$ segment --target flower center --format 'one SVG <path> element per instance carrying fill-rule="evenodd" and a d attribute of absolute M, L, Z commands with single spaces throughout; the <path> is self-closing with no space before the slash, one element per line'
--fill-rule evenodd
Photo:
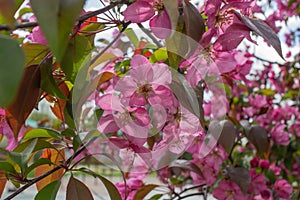
<path fill-rule="evenodd" d="M 137 89 L 137 94 L 144 94 L 144 95 L 149 93 L 149 92 L 153 91 L 153 90 L 150 84 L 145 84 L 143 85 Z"/>
<path fill-rule="evenodd" d="M 219 12 L 217 16 L 216 17 L 216 25 L 220 27 L 222 27 L 223 24 L 229 24 L 233 19 L 233 17 L 229 15 L 227 15 L 231 13 L 231 11 L 226 11 L 223 13 Z"/>
<path fill-rule="evenodd" d="M 155 3 L 154 3 L 153 7 L 159 12 L 164 10 L 164 6 L 163 2 L 159 1 Z"/>

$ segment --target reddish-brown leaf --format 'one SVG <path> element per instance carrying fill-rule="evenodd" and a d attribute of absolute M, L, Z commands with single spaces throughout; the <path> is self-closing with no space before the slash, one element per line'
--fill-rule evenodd
<path fill-rule="evenodd" d="M 187 0 L 183 1 L 183 2 L 184 22 L 185 20 L 186 31 L 187 35 L 194 39 L 197 42 L 199 42 L 201 38 L 205 31 L 205 28 L 204 21 L 200 13 L 196 7 L 191 3 Z"/>
<path fill-rule="evenodd" d="M 248 169 L 240 167 L 228 167 L 227 169 L 228 175 L 232 181 L 234 181 L 240 188 L 243 192 L 245 194 L 250 186 L 251 182 L 251 177 Z"/>
<path fill-rule="evenodd" d="M 241 14 L 240 12 L 234 11 L 235 15 L 249 28 L 254 32 L 264 38 L 269 44 L 273 46 L 273 47 L 280 56 L 284 59 L 283 57 L 281 45 L 280 40 L 276 33 L 273 31 L 271 27 L 267 25 L 264 21 L 257 19 L 250 18 Z"/>
<path fill-rule="evenodd" d="M 6 115 L 8 122 L 14 133 L 16 138 L 17 138 L 19 131 L 27 118 L 32 111 L 36 105 L 39 99 L 40 93 L 40 78 L 41 80 L 40 71 L 40 67 L 37 65 L 33 65 L 24 69 L 23 76 L 16 96 L 13 102 L 6 110 Z"/>
<path fill-rule="evenodd" d="M 54 149 L 45 149 L 43 155 L 40 157 L 43 158 L 50 159 L 53 164 L 51 165 L 46 164 L 38 166 L 35 170 L 34 174 L 36 178 L 37 177 L 40 176 L 51 170 L 58 165 L 60 165 L 63 160 L 65 159 L 65 155 L 64 150 L 58 151 Z M 47 185 L 52 182 L 58 180 L 60 180 L 64 172 L 64 169 L 62 168 L 57 171 L 44 178 L 36 183 L 36 186 L 38 190 L 39 191 Z"/>
<path fill-rule="evenodd" d="M 89 189 L 84 183 L 77 179 L 72 176 L 71 176 L 68 184 L 67 187 L 66 199 L 69 200 L 92 200 L 94 199 Z"/>
<path fill-rule="evenodd" d="M 3 171 L 0 171 L 0 198 L 1 198 L 3 191 L 4 191 L 7 180 L 7 179 Z"/>
<path fill-rule="evenodd" d="M 142 187 L 140 187 L 134 197 L 134 200 L 136 200 L 145 199 L 145 198 L 147 195 L 148 194 L 155 188 L 159 186 L 154 184 L 148 184 L 150 185 L 146 185 Z"/>
<path fill-rule="evenodd" d="M 66 106 L 66 101 L 62 99 L 52 97 L 54 98 L 51 99 L 55 102 L 53 106 L 50 107 L 53 113 L 56 117 L 62 121 L 65 121 L 64 116 L 64 110 Z M 63 82 L 58 86 L 60 90 L 61 90 L 64 95 L 64 96 L 68 97 L 70 92 L 68 86 L 64 83 L 66 82 Z"/>

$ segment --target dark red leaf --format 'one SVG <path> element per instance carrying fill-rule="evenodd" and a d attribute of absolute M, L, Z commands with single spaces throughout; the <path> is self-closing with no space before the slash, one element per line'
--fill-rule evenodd
<path fill-rule="evenodd" d="M 69 182 L 67 186 L 67 190 L 66 199 L 69 200 L 92 200 L 94 199 L 88 187 L 83 183 L 77 179 L 72 176 L 71 175 Z"/>
<path fill-rule="evenodd" d="M 40 78 L 41 80 L 40 71 L 40 67 L 37 65 L 33 65 L 24 69 L 23 76 L 16 96 L 13 102 L 6 110 L 6 116 L 10 126 L 12 129 L 14 133 L 16 138 L 17 138 L 19 131 L 32 111 L 36 105 L 39 99 L 40 93 Z"/>
<path fill-rule="evenodd" d="M 232 181 L 236 183 L 244 193 L 246 193 L 251 183 L 251 177 L 249 171 L 247 169 L 240 167 L 232 168 L 234 167 L 228 167 L 227 169 L 228 175 Z"/>
<path fill-rule="evenodd" d="M 257 125 L 253 126 L 252 126 L 249 131 L 248 137 L 247 137 L 251 143 L 255 146 L 259 154 L 261 154 L 265 153 L 268 149 L 268 135 L 265 129 Z"/>
<path fill-rule="evenodd" d="M 144 199 L 146 195 L 150 193 L 154 188 L 158 187 L 158 185 L 152 184 L 148 184 L 150 185 L 146 185 L 142 187 L 140 187 L 134 197 L 134 200 L 137 200 Z"/>
<path fill-rule="evenodd" d="M 247 17 L 236 11 L 234 11 L 235 15 L 247 26 L 254 32 L 264 38 L 269 44 L 273 46 L 273 47 L 279 55 L 283 58 L 280 40 L 279 39 L 277 35 L 266 23 L 261 20 Z"/>
<path fill-rule="evenodd" d="M 199 42 L 201 38 L 205 31 L 205 28 L 204 21 L 200 13 L 194 5 L 187 0 L 185 0 L 183 3 L 183 8 L 185 25 L 186 29 L 186 34 L 192 38 L 196 41 Z"/>

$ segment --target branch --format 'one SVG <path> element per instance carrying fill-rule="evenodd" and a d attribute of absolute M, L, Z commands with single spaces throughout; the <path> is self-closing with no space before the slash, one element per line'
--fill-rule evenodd
<path fill-rule="evenodd" d="M 86 14 L 80 16 L 77 20 L 79 23 L 80 24 L 84 22 L 86 20 L 94 16 L 96 16 L 100 14 L 104 13 L 109 10 L 113 8 L 118 5 L 123 4 L 127 2 L 127 0 L 120 0 L 122 1 L 113 2 L 109 5 L 105 7 Z M 23 23 L 14 25 L 0 24 L 0 31 L 13 31 L 17 29 L 28 28 L 32 28 L 38 26 L 38 23 L 36 22 L 25 22 L 27 23 Z"/>
<path fill-rule="evenodd" d="M 160 47 L 161 49 L 162 45 L 157 39 L 157 38 L 154 37 L 151 32 L 147 29 L 145 29 L 145 27 L 140 23 L 137 24 L 142 31 L 156 44 L 159 49 Z"/>
<path fill-rule="evenodd" d="M 33 179 L 29 182 L 23 186 L 18 189 L 13 193 L 4 199 L 5 200 L 9 200 L 15 197 L 28 188 L 34 184 L 48 176 L 57 171 L 60 169 L 65 168 L 72 162 L 73 158 L 77 157 L 77 156 L 85 150 L 87 146 L 88 146 L 95 141 L 96 138 L 92 138 L 87 144 L 83 146 L 76 152 L 63 164 L 57 166 L 53 168 L 53 169 L 38 177 Z"/>
<path fill-rule="evenodd" d="M 90 65 L 92 65 L 97 61 L 99 57 L 101 57 L 103 53 L 104 53 L 119 39 L 122 34 L 126 29 L 130 23 L 131 22 L 126 22 L 125 24 L 124 22 L 122 29 L 119 33 L 113 40 L 113 41 L 108 44 L 104 49 L 91 60 Z"/>
<path fill-rule="evenodd" d="M 279 63 L 274 61 L 270 61 L 259 57 L 255 55 L 253 55 L 254 58 L 260 61 L 265 62 L 272 63 L 270 64 L 284 65 L 284 63 Z"/>

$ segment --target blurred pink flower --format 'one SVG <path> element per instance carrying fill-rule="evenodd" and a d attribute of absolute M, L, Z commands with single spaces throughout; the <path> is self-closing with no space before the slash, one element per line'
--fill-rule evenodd
<path fill-rule="evenodd" d="M 276 180 L 275 185 L 274 183 L 274 188 L 280 198 L 285 199 L 290 199 L 291 193 L 292 195 L 293 190 L 292 186 L 285 180 L 281 179 L 282 180 Z"/>
<path fill-rule="evenodd" d="M 128 6 L 124 12 L 123 13 L 125 22 L 126 21 L 130 21 L 134 23 L 139 23 L 144 22 L 150 19 L 151 19 L 149 23 L 151 31 L 159 38 L 164 39 L 170 34 L 171 30 L 171 23 L 170 18 L 162 2 L 158 0 L 149 0 L 151 1 L 143 0 L 137 0 L 137 1 Z M 155 14 L 156 10 L 158 14 L 156 16 Z"/>
<path fill-rule="evenodd" d="M 120 80 L 118 82 L 115 88 L 118 91 L 124 96 L 121 97 L 129 98 L 129 104 L 132 106 L 143 106 L 148 103 L 151 105 L 159 104 L 165 107 L 173 106 L 173 98 L 172 91 L 168 88 L 168 84 L 172 83 L 172 78 L 171 73 L 167 65 L 160 63 L 151 64 L 147 58 L 141 55 L 136 55 L 132 58 L 131 63 L 130 76 L 127 76 Z"/>
<path fill-rule="evenodd" d="M 135 195 L 139 188 L 143 186 L 144 184 L 142 180 L 146 177 L 139 175 L 132 176 L 134 175 L 130 175 L 130 176 L 126 181 L 126 186 L 124 182 L 119 182 L 115 184 L 115 185 L 119 191 L 123 200 L 125 200 L 125 196 L 127 197 L 126 200 L 133 200 Z"/>
<path fill-rule="evenodd" d="M 9 125 L 6 119 L 6 113 L 4 109 L 0 108 L 0 134 L 5 135 L 7 139 L 8 143 L 6 147 L 6 151 L 7 150 L 11 151 L 12 150 L 18 145 L 18 141 L 15 138 L 14 134 Z M 18 140 L 21 140 L 25 132 L 25 129 L 22 127 L 18 135 Z"/>
<path fill-rule="evenodd" d="M 45 45 L 47 46 L 48 44 L 40 26 L 37 26 L 33 28 L 31 33 L 26 37 L 34 43 L 36 43 L 40 44 Z M 29 20 L 31 22 L 35 22 L 36 20 L 35 16 L 31 16 Z"/>
<path fill-rule="evenodd" d="M 285 146 L 289 145 L 290 141 L 289 138 L 289 134 L 285 131 L 286 125 L 282 124 L 276 124 L 271 130 L 270 135 L 271 133 L 271 136 L 275 143 L 280 144 Z"/>
<path fill-rule="evenodd" d="M 217 188 L 213 190 L 212 195 L 219 200 L 244 200 L 245 198 L 245 197 L 240 189 L 238 185 L 237 185 L 233 182 L 228 181 L 224 180 L 222 180 L 222 181 L 218 183 L 218 187 Z"/>

